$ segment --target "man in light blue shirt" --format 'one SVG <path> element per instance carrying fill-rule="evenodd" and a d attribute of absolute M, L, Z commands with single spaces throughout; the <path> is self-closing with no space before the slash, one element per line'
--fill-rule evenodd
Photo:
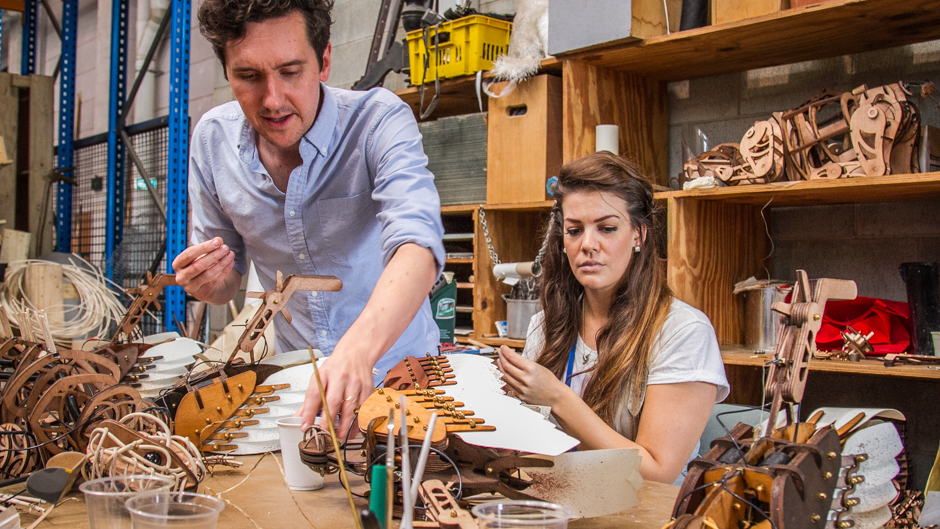
<path fill-rule="evenodd" d="M 277 315 L 274 320 L 279 350 L 286 351 L 314 346 L 330 356 L 321 371 L 330 410 L 343 416 L 339 431 L 347 431 L 354 407 L 365 400 L 386 371 L 404 357 L 434 352 L 440 338 L 426 297 L 444 262 L 439 201 L 412 111 L 398 97 L 383 89 L 355 92 L 325 87 L 331 64 L 329 37 L 331 0 L 205 0 L 199 11 L 200 30 L 215 47 L 237 101 L 218 106 L 201 117 L 192 134 L 189 189 L 193 212 L 191 245 L 172 262 L 179 282 L 194 297 L 214 304 L 227 303 L 238 290 L 250 255 L 265 289 L 273 288 L 277 271 L 289 274 L 335 275 L 344 282 L 340 292 L 297 292 L 288 303 L 292 324 Z M 312 381 L 301 414 L 309 425 L 321 405 L 316 383 Z M 373 366 L 381 375 L 374 380 Z"/>

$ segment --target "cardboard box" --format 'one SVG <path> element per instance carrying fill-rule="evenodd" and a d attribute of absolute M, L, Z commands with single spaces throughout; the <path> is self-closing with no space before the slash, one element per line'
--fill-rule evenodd
<path fill-rule="evenodd" d="M 539 75 L 521 82 L 512 93 L 504 97 L 489 99 L 489 109 L 487 150 L 487 179 L 486 202 L 490 204 L 536 202 L 549 199 L 545 187 L 546 181 L 560 170 L 562 163 L 562 82 L 560 78 L 549 75 Z M 498 94 L 503 89 L 504 82 L 491 87 L 491 91 Z"/>

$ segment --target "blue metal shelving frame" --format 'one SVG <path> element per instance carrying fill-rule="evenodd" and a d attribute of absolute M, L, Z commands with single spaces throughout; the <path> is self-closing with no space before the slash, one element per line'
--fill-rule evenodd
<path fill-rule="evenodd" d="M 167 167 L 167 247 L 166 260 L 168 273 L 173 273 L 172 262 L 186 247 L 187 229 L 187 182 L 189 135 L 189 116 L 188 112 L 189 84 L 191 4 L 189 0 L 173 0 L 171 7 L 172 11 L 170 42 L 171 46 L 170 75 L 168 160 Z M 174 317 L 181 322 L 185 322 L 185 293 L 181 287 L 167 287 L 165 295 L 164 323 L 167 331 L 175 328 Z"/>
<path fill-rule="evenodd" d="M 25 0 L 23 18 L 22 37 L 21 60 L 21 75 L 31 75 L 36 73 L 36 39 L 38 12 L 38 0 Z"/>
<path fill-rule="evenodd" d="M 62 34 L 60 94 L 58 160 L 57 167 L 64 177 L 73 178 L 74 130 L 77 28 L 78 16 L 78 0 L 62 0 Z M 56 251 L 71 253 L 72 217 L 72 184 L 60 180 L 57 186 L 57 230 Z"/>
<path fill-rule="evenodd" d="M 125 102 L 127 78 L 128 23 L 129 5 L 128 0 L 112 0 L 110 76 L 109 122 L 108 139 L 108 170 L 106 232 L 105 246 L 106 276 L 121 285 L 120 268 L 115 266 L 114 253 L 121 243 L 123 234 L 125 155 L 123 141 L 119 134 L 119 129 L 122 125 L 119 118 Z"/>

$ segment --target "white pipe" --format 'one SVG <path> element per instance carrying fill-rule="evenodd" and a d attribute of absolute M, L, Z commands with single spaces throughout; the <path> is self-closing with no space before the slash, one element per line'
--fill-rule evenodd
<path fill-rule="evenodd" d="M 140 72 L 149 49 L 155 36 L 160 23 L 169 5 L 169 0 L 138 0 L 138 14 L 137 18 L 138 36 L 138 41 L 136 57 L 136 71 Z M 153 118 L 156 110 L 156 88 L 155 71 L 153 66 L 156 56 L 150 65 L 151 67 L 142 80 L 135 99 L 134 108 L 135 123 L 143 122 Z"/>

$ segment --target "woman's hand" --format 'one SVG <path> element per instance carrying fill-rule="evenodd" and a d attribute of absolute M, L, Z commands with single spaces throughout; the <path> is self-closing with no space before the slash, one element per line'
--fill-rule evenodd
<path fill-rule="evenodd" d="M 518 398 L 529 404 L 552 406 L 569 388 L 563 383 L 549 370 L 543 366 L 522 356 L 506 346 L 501 346 L 499 350 L 498 366 L 503 375 L 503 379 L 513 390 Z"/>

